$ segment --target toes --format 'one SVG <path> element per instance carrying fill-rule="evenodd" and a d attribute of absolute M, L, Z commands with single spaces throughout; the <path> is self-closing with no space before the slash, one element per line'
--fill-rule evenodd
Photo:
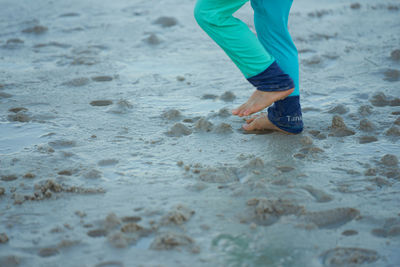
<path fill-rule="evenodd" d="M 254 116 L 250 118 L 246 119 L 246 123 L 249 124 L 259 117 L 257 114 L 256 116 Z"/>
<path fill-rule="evenodd" d="M 257 128 L 256 120 L 255 120 L 250 123 L 245 124 L 242 126 L 244 130 L 249 131 L 256 130 Z"/>
<path fill-rule="evenodd" d="M 243 108 L 247 105 L 245 104 L 247 103 L 243 104 L 237 108 L 232 110 L 232 114 L 234 115 L 238 115 L 242 112 Z"/>
<path fill-rule="evenodd" d="M 244 116 L 248 116 L 256 112 L 260 111 L 260 109 L 257 109 L 253 106 L 250 107 L 245 110 L 244 110 L 243 114 Z"/>
<path fill-rule="evenodd" d="M 244 116 L 248 116 L 244 114 L 246 113 L 244 112 L 248 109 L 248 105 L 247 104 L 245 105 L 244 106 L 240 111 L 238 115 L 238 116 L 243 117 Z"/>

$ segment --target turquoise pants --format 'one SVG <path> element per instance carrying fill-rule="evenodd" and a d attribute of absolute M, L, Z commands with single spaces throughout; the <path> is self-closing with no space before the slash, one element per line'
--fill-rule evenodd
<path fill-rule="evenodd" d="M 282 70 L 291 77 L 295 85 L 295 90 L 290 96 L 299 96 L 299 74 L 298 53 L 287 28 L 289 12 L 292 4 L 292 0 L 251 0 L 251 4 L 254 10 L 254 20 L 257 36 L 252 33 L 245 23 L 232 16 L 236 11 L 245 4 L 249 0 L 198 0 L 194 12 L 195 17 L 198 23 L 202 28 L 226 53 L 236 65 L 247 79 L 260 74 L 276 61 Z"/>

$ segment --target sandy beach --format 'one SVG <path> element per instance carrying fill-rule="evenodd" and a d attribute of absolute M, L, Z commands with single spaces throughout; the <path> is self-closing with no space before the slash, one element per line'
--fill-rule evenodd
<path fill-rule="evenodd" d="M 305 128 L 303 134 L 292 136 L 271 132 L 248 134 L 241 129 L 244 119 L 231 115 L 231 110 L 247 100 L 254 89 L 225 54 L 200 28 L 193 17 L 194 0 L 161 0 L 157 1 L 127 0 L 103 1 L 0 0 L 0 267 L 29 266 L 52 267 L 209 266 L 305 266 L 310 267 L 371 266 L 400 267 L 400 2 L 396 0 L 333 1 L 323 0 L 294 0 L 288 26 L 299 52 L 301 101 Z M 254 31 L 252 10 L 249 3 L 235 14 Z"/>

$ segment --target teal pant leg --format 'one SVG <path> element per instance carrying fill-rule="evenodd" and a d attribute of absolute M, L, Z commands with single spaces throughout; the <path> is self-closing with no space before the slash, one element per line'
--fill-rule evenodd
<path fill-rule="evenodd" d="M 244 75 L 247 78 L 254 76 L 262 72 L 270 66 L 275 60 L 265 49 L 263 45 L 259 41 L 253 32 L 251 32 L 247 25 L 237 18 L 232 15 L 249 0 L 198 0 L 194 12 L 196 20 L 200 26 L 226 53 L 236 65 Z"/>
<path fill-rule="evenodd" d="M 254 20 L 258 38 L 264 47 L 276 60 L 281 69 L 293 79 L 295 86 L 295 91 L 289 96 L 295 96 L 299 95 L 299 72 L 298 53 L 293 41 L 288 30 L 288 19 L 289 13 L 293 0 L 251 0 L 251 3 L 254 10 Z"/>

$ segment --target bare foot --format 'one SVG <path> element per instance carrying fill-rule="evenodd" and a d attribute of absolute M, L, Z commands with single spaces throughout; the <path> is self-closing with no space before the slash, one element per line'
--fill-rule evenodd
<path fill-rule="evenodd" d="M 268 117 L 267 113 L 261 113 L 261 114 L 254 116 L 251 118 L 246 120 L 246 124 L 244 126 L 243 124 L 243 129 L 247 131 L 262 130 L 272 130 L 277 131 L 288 134 L 293 134 L 288 132 L 284 131 L 273 124 L 272 124 L 268 118 Z"/>
<path fill-rule="evenodd" d="M 243 104 L 239 107 L 233 110 L 231 114 L 239 116 L 241 117 L 246 116 L 262 110 L 271 105 L 276 101 L 286 98 L 289 95 L 294 91 L 294 88 L 284 91 L 268 92 L 257 90 L 253 93 L 246 103 Z"/>

